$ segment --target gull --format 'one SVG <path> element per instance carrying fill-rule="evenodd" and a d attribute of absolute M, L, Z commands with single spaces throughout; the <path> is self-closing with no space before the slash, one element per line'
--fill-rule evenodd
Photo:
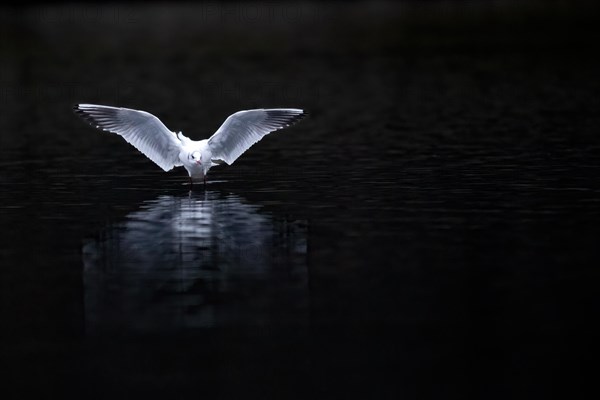
<path fill-rule="evenodd" d="M 156 116 L 144 111 L 126 108 L 92 104 L 78 104 L 73 107 L 76 113 L 98 129 L 118 134 L 166 172 L 181 165 L 188 171 L 191 186 L 194 181 L 206 181 L 206 176 L 210 168 L 224 163 L 230 165 L 254 144 L 271 132 L 290 126 L 306 115 L 302 109 L 291 108 L 257 109 L 239 111 L 229 116 L 214 134 L 207 139 L 196 141 L 184 136 L 181 131 L 175 132 L 168 129 Z"/>

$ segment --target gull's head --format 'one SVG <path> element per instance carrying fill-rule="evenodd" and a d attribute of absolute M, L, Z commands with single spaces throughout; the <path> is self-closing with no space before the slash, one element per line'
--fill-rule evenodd
<path fill-rule="evenodd" d="M 199 151 L 195 151 L 191 153 L 190 156 L 191 159 L 198 164 L 201 164 L 201 154 Z"/>

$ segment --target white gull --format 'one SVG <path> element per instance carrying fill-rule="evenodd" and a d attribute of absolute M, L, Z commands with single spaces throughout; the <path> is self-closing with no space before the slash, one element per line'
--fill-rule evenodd
<path fill-rule="evenodd" d="M 230 115 L 213 135 L 207 139 L 195 141 L 178 132 L 171 131 L 156 117 L 148 112 L 125 108 L 91 104 L 79 104 L 74 107 L 75 112 L 97 128 L 117 134 L 121 136 L 165 171 L 181 166 L 185 167 L 190 177 L 190 182 L 201 180 L 205 181 L 210 167 L 224 163 L 231 165 L 234 161 L 254 144 L 271 132 L 290 126 L 306 115 L 302 109 L 288 108 L 243 110 Z"/>

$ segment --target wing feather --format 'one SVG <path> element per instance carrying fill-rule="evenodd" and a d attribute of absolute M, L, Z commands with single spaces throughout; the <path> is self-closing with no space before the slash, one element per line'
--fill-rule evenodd
<path fill-rule="evenodd" d="M 260 109 L 240 111 L 230 115 L 216 132 L 207 140 L 211 151 L 213 160 L 221 160 L 231 165 L 236 159 L 253 145 L 269 133 L 292 125 L 301 119 L 306 115 L 302 109 Z"/>
<path fill-rule="evenodd" d="M 88 104 L 79 104 L 74 107 L 75 112 L 97 128 L 117 134 L 121 136 L 165 171 L 169 171 L 175 166 L 182 165 L 178 156 L 182 144 L 175 133 L 170 131 L 157 117 L 147 112 L 125 108 Z"/>

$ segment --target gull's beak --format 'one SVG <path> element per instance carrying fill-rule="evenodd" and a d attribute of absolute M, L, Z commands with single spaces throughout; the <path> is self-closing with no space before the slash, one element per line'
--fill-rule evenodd
<path fill-rule="evenodd" d="M 197 160 L 196 163 L 199 165 L 201 165 L 201 162 Z"/>

